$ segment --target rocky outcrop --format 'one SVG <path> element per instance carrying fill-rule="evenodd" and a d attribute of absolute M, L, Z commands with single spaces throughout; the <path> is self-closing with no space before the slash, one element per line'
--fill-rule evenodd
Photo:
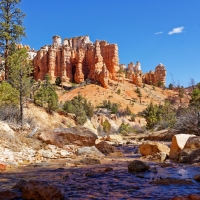
<path fill-rule="evenodd" d="M 88 129 L 84 127 L 76 126 L 77 127 L 69 128 L 61 128 L 55 129 L 52 131 L 48 133 L 43 133 L 39 135 L 39 139 L 43 140 L 45 143 L 55 145 L 59 147 L 63 147 L 64 145 L 73 144 L 80 146 L 93 146 L 95 145 L 95 141 L 97 138 L 97 137 L 93 132 Z"/>
<path fill-rule="evenodd" d="M 168 146 L 165 145 L 157 142 L 146 142 L 142 144 L 139 147 L 140 152 L 143 156 L 154 155 L 158 153 L 164 152 L 165 153 L 168 155 L 169 155 L 170 150 Z"/>
<path fill-rule="evenodd" d="M 188 139 L 192 136 L 193 136 L 195 135 L 183 134 L 176 134 L 178 135 L 174 135 L 172 139 L 172 143 L 170 148 L 170 152 L 169 156 L 171 160 L 172 159 L 177 160 L 181 151 L 184 147 Z"/>
<path fill-rule="evenodd" d="M 76 37 L 68 39 L 64 39 L 62 44 L 60 36 L 54 36 L 52 45 L 47 45 L 41 48 L 37 53 L 34 59 L 34 78 L 37 80 L 43 80 L 46 74 L 50 74 L 52 81 L 55 81 L 56 77 L 61 77 L 63 82 L 75 81 L 76 83 L 80 83 L 87 79 L 92 79 L 96 81 L 100 81 L 103 87 L 108 87 L 108 78 L 115 80 L 116 78 L 116 73 L 119 69 L 118 46 L 115 44 L 110 44 L 105 41 L 97 41 L 94 43 L 90 42 L 89 36 Z"/>

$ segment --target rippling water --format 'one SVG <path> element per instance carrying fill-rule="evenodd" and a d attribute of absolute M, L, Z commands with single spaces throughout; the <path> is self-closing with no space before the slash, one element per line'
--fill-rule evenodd
<path fill-rule="evenodd" d="M 98 165 L 74 167 L 65 167 L 60 163 L 55 163 L 50 165 L 18 167 L 14 170 L 18 172 L 5 172 L 0 174 L 0 182 L 1 190 L 5 189 L 9 189 L 22 179 L 29 180 L 39 180 L 48 182 L 51 185 L 57 186 L 62 190 L 65 195 L 66 199 L 93 199 L 97 200 L 110 199 L 150 199 L 154 200 L 155 199 L 162 200 L 169 199 L 175 196 L 182 196 L 195 193 L 200 195 L 200 183 L 195 181 L 192 179 L 195 174 L 200 174 L 200 166 L 188 165 L 171 164 L 163 166 L 159 163 L 151 162 L 151 171 L 136 174 L 128 172 L 127 165 L 129 160 L 132 160 L 131 156 L 127 154 L 125 158 L 117 159 L 111 158 L 110 160 Z M 173 184 L 169 184 L 161 185 L 152 183 L 152 181 L 161 180 L 165 180 L 166 178 L 170 180 L 181 180 L 184 182 Z M 137 158 L 137 155 L 132 156 Z"/>

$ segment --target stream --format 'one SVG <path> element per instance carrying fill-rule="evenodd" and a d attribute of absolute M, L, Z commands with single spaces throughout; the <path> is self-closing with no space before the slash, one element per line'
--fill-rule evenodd
<path fill-rule="evenodd" d="M 63 159 L 50 162 L 31 165 L 14 167 L 8 171 L 0 172 L 0 190 L 7 190 L 12 188 L 20 180 L 36 180 L 45 181 L 49 184 L 60 188 L 67 199 L 93 199 L 97 200 L 118 199 L 122 200 L 125 199 L 133 199 L 135 200 L 140 199 L 165 200 L 178 196 L 182 196 L 192 194 L 200 194 L 200 182 L 193 180 L 193 176 L 200 173 L 200 165 L 198 164 L 194 165 L 173 163 L 168 160 L 164 163 L 154 162 L 145 160 L 150 164 L 151 168 L 148 172 L 132 173 L 129 172 L 127 166 L 129 162 L 135 159 L 139 159 L 140 155 L 136 153 L 132 153 L 135 148 L 135 145 L 124 145 L 118 148 L 123 152 L 124 156 L 122 157 L 107 157 L 102 160 L 101 164 L 91 165 L 79 165 L 72 167 L 65 166 L 67 162 L 72 162 L 72 160 Z"/>

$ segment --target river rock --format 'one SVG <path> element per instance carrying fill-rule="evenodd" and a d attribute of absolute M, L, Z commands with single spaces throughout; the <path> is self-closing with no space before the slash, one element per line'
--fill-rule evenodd
<path fill-rule="evenodd" d="M 106 155 L 110 153 L 112 153 L 116 151 L 116 149 L 110 144 L 104 141 L 101 142 L 95 145 L 98 150 L 102 153 Z"/>
<path fill-rule="evenodd" d="M 187 196 L 181 196 L 183 197 L 179 196 L 175 197 L 169 200 L 200 200 L 200 195 L 196 194 L 191 194 Z"/>
<path fill-rule="evenodd" d="M 191 136 L 187 141 L 183 149 L 180 153 L 178 161 L 182 163 L 191 163 L 200 162 L 200 136 Z"/>
<path fill-rule="evenodd" d="M 95 141 L 97 138 L 97 137 L 92 131 L 87 128 L 79 126 L 75 126 L 77 127 L 67 128 L 61 128 L 55 129 L 51 132 L 44 132 L 39 135 L 39 139 L 43 140 L 45 143 L 55 145 L 59 147 L 63 147 L 65 145 L 74 144 L 80 146 L 93 146 L 95 145 Z"/>
<path fill-rule="evenodd" d="M 154 155 L 158 153 L 163 152 L 167 154 L 168 155 L 169 155 L 169 151 L 170 151 L 169 147 L 165 145 L 158 142 L 146 142 L 142 143 L 139 147 L 140 153 L 144 156 L 150 155 Z"/>
<path fill-rule="evenodd" d="M 21 199 L 22 196 L 20 192 L 8 190 L 4 191 L 1 191 L 0 194 L 0 199 L 3 200 L 16 200 Z"/>
<path fill-rule="evenodd" d="M 26 184 L 25 185 L 22 190 L 22 198 L 25 199 L 42 200 L 60 200 L 64 199 L 64 197 L 60 190 L 60 189 L 56 188 L 58 187 L 48 185 L 46 182 L 40 181 L 35 181 L 31 180 Z"/>
<path fill-rule="evenodd" d="M 94 146 L 90 147 L 82 147 L 77 149 L 77 153 L 78 155 L 82 155 L 94 157 L 104 157 L 104 154 L 103 154 Z"/>
<path fill-rule="evenodd" d="M 199 181 L 200 183 L 200 174 L 198 174 L 194 176 L 194 180 Z"/>
<path fill-rule="evenodd" d="M 170 148 L 170 152 L 169 156 L 171 160 L 172 159 L 177 160 L 179 156 L 180 152 L 184 147 L 188 139 L 192 136 L 193 136 L 195 135 L 183 134 L 178 134 L 174 135 L 172 139 L 172 143 Z"/>
<path fill-rule="evenodd" d="M 128 170 L 131 172 L 139 172 L 146 171 L 151 167 L 149 165 L 139 160 L 135 160 L 131 162 L 130 162 L 128 166 Z"/>
<path fill-rule="evenodd" d="M 80 160 L 80 163 L 84 164 L 89 165 L 101 164 L 100 160 L 95 158 L 84 158 Z"/>

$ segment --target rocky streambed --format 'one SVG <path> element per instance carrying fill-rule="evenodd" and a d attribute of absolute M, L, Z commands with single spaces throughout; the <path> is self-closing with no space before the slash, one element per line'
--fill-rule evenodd
<path fill-rule="evenodd" d="M 7 190 L 16 191 L 11 188 L 16 185 L 20 180 L 31 181 L 44 181 L 49 185 L 59 189 L 62 192 L 64 199 L 147 199 L 157 199 L 164 200 L 170 199 L 176 196 L 186 196 L 192 194 L 196 194 L 200 195 L 200 182 L 193 179 L 194 175 L 200 174 L 200 164 L 180 164 L 167 160 L 164 162 L 154 162 L 141 159 L 141 154 L 138 153 L 138 145 L 132 144 L 122 144 L 114 146 L 118 151 L 118 152 L 99 158 L 93 158 L 89 156 L 79 156 L 72 158 L 49 160 L 36 164 L 12 167 L 0 172 L 0 198 L 1 196 L 1 192 Z M 150 165 L 150 169 L 144 172 L 130 172 L 127 167 L 129 163 L 134 160 L 142 160 Z M 23 199 L 19 196 L 13 199 Z"/>

